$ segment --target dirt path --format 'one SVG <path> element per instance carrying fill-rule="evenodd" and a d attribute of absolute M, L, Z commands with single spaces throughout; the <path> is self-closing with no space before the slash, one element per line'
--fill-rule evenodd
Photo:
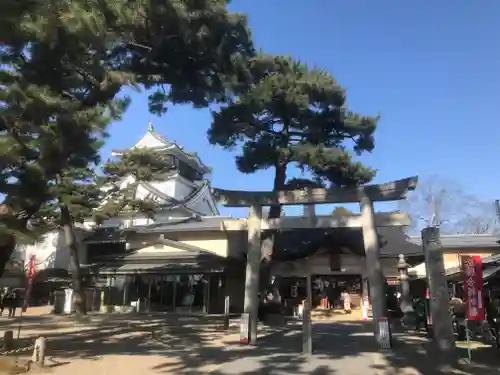
<path fill-rule="evenodd" d="M 221 330 L 219 321 L 211 322 L 186 319 L 172 320 L 164 316 L 127 315 L 114 314 L 90 316 L 89 320 L 82 323 L 72 318 L 47 315 L 37 316 L 33 315 L 14 319 L 0 318 L 0 326 L 1 330 L 12 329 L 17 336 L 17 330 L 21 321 L 21 340 L 28 345 L 37 337 L 41 335 L 47 338 L 48 346 L 47 364 L 53 375 L 76 375 L 93 373 L 100 374 L 112 374 L 118 371 L 123 375 L 140 373 L 145 375 L 158 373 L 169 374 L 179 373 L 206 374 L 216 370 L 219 364 L 217 355 L 212 355 L 228 346 L 235 344 L 240 336 L 236 333 L 226 333 Z M 29 373 L 37 374 L 36 370 Z"/>

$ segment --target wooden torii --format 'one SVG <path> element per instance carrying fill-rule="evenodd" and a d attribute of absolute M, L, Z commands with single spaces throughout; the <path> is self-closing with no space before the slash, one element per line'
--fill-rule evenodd
<path fill-rule="evenodd" d="M 371 301 L 374 321 L 385 315 L 384 277 L 380 259 L 380 247 L 376 230 L 376 226 L 405 226 L 411 224 L 407 214 L 397 212 L 380 215 L 374 213 L 373 202 L 378 201 L 392 201 L 404 199 L 408 192 L 415 189 L 419 178 L 415 176 L 382 184 L 369 185 L 355 188 L 336 188 L 330 189 L 314 188 L 280 191 L 240 191 L 212 188 L 214 196 L 219 203 L 227 207 L 249 207 L 249 215 L 247 220 L 228 220 L 226 229 L 241 230 L 244 226 L 248 231 L 248 248 L 246 272 L 244 312 L 249 314 L 250 324 L 249 330 L 250 342 L 254 345 L 257 335 L 258 283 L 259 277 L 261 250 L 261 230 L 267 229 L 322 228 L 349 227 L 362 227 L 366 258 L 366 269 L 369 281 Z M 262 219 L 262 206 L 285 205 L 303 205 L 312 209 L 317 204 L 351 203 L 360 202 L 360 215 L 351 215 L 345 218 L 334 218 L 330 216 L 317 217 L 312 214 L 308 217 L 286 217 L 275 219 Z M 308 297 L 309 308 L 311 302 Z"/>

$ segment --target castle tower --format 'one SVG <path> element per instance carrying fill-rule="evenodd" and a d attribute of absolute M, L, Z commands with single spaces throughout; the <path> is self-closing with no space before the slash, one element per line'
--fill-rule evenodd
<path fill-rule="evenodd" d="M 155 216 L 155 222 L 164 222 L 176 218 L 182 218 L 196 216 L 215 216 L 219 215 L 216 203 L 210 192 L 210 175 L 211 169 L 202 162 L 196 153 L 185 151 L 183 147 L 175 142 L 167 139 L 154 130 L 153 126 L 150 122 L 146 133 L 131 149 L 144 148 L 151 149 L 164 153 L 170 157 L 172 162 L 172 167 L 162 180 L 140 183 L 136 190 L 136 199 L 153 199 L 162 207 Z M 118 156 L 130 150 L 114 150 L 111 154 Z"/>

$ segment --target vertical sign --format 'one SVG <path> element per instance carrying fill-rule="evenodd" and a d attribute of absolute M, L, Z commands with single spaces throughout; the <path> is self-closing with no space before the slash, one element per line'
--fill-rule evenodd
<path fill-rule="evenodd" d="M 250 318 L 249 313 L 243 313 L 242 315 L 241 313 L 240 328 L 240 343 L 248 344 L 250 341 Z"/>
<path fill-rule="evenodd" d="M 462 256 L 461 258 L 464 277 L 464 288 L 466 305 L 467 317 L 468 320 L 477 321 L 481 321 L 485 319 L 485 307 L 483 301 L 483 279 L 482 260 L 480 256 Z"/>
<path fill-rule="evenodd" d="M 379 343 L 383 349 L 387 349 L 391 348 L 391 341 L 390 326 L 387 317 L 382 317 L 378 318 L 378 339 Z"/>
<path fill-rule="evenodd" d="M 224 303 L 224 329 L 227 330 L 229 329 L 230 323 L 230 296 L 225 296 Z"/>
<path fill-rule="evenodd" d="M 28 266 L 28 282 L 25 294 L 24 303 L 23 302 L 22 312 L 26 312 L 28 306 L 29 300 L 33 285 L 33 281 L 35 277 L 36 273 L 36 257 L 35 255 L 31 255 L 30 260 Z"/>

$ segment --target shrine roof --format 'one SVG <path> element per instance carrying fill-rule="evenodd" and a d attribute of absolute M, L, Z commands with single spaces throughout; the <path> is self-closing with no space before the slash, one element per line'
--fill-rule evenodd
<path fill-rule="evenodd" d="M 164 239 L 166 245 L 177 250 L 173 251 L 156 253 L 148 251 L 145 252 L 141 249 L 120 254 L 111 254 L 93 257 L 93 264 L 86 267 L 90 272 L 93 268 L 98 269 L 100 274 L 131 273 L 148 273 L 191 272 L 194 270 L 202 270 L 205 272 L 218 272 L 222 271 L 226 265 L 234 263 L 233 261 L 219 255 L 193 245 L 191 245 L 176 241 Z"/>
<path fill-rule="evenodd" d="M 99 227 L 92 230 L 88 235 L 84 237 L 83 242 L 88 244 L 99 243 L 126 243 L 126 237 L 123 230 L 117 227 Z"/>
<path fill-rule="evenodd" d="M 449 235 L 443 234 L 440 237 L 441 243 L 444 248 L 469 248 L 474 250 L 478 249 L 489 248 L 500 248 L 500 238 L 498 235 L 486 234 L 453 234 Z M 422 244 L 422 240 L 420 236 L 409 236 L 408 241 L 419 246 L 423 245 Z"/>
<path fill-rule="evenodd" d="M 163 222 L 159 222 L 147 225 L 127 228 L 126 231 L 143 234 L 150 233 L 157 233 L 172 232 L 203 231 L 220 230 L 223 222 L 228 217 L 213 217 L 209 216 L 205 217 L 195 216 L 184 218 L 178 218 Z"/>
<path fill-rule="evenodd" d="M 321 248 L 330 247 L 346 247 L 360 255 L 364 255 L 364 244 L 361 228 L 316 228 L 314 229 L 299 229 L 283 231 L 263 231 L 263 238 L 274 233 L 275 237 L 275 245 L 277 249 L 283 249 L 279 252 L 285 258 L 293 258 L 311 255 Z M 98 228 L 97 233 L 86 238 L 84 242 L 91 243 L 102 242 L 100 243 L 125 242 L 126 237 L 135 234 L 163 234 L 185 232 L 214 231 L 222 231 L 224 227 L 224 221 L 228 217 L 207 217 L 191 216 L 193 217 L 170 219 L 169 221 L 127 228 L 122 230 L 109 228 Z M 423 255 L 422 247 L 410 241 L 400 228 L 378 228 L 378 231 L 382 257 L 396 257 L 400 254 L 407 256 L 416 256 Z M 241 236 L 247 236 L 246 231 L 239 231 Z"/>

